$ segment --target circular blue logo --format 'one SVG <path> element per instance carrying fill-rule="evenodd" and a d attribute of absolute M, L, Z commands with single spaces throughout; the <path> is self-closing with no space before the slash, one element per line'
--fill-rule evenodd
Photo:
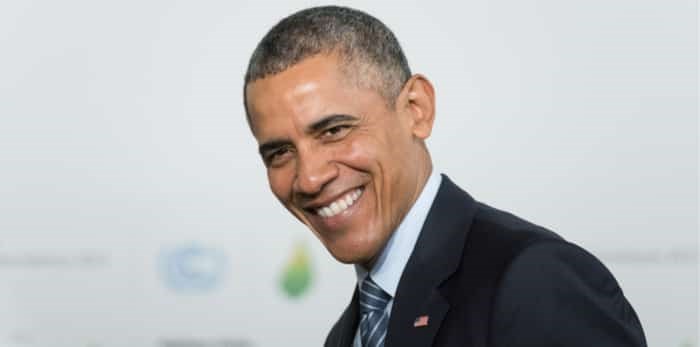
<path fill-rule="evenodd" d="M 211 290 L 217 287 L 222 281 L 228 266 L 226 254 L 222 251 L 217 249 L 205 247 L 195 244 L 190 244 L 162 251 L 160 258 L 160 264 L 162 276 L 164 281 L 167 286 L 174 290 L 184 292 L 202 292 Z"/>

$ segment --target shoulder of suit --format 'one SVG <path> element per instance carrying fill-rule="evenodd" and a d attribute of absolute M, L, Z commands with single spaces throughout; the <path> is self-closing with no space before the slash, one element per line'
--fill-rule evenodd
<path fill-rule="evenodd" d="M 543 241 L 558 241 L 565 242 L 563 238 L 557 234 L 543 227 L 530 222 L 508 212 L 497 209 L 482 203 L 476 203 L 477 207 L 470 230 L 471 237 L 477 237 L 485 238 L 494 242 L 501 242 L 517 248 L 521 247 L 525 247 L 530 244 Z"/>
<path fill-rule="evenodd" d="M 610 274 L 603 264 L 593 255 L 581 247 L 566 240 L 554 232 L 509 213 L 477 202 L 477 211 L 470 229 L 466 247 L 489 248 L 497 251 L 490 253 L 504 266 L 503 271 L 512 271 L 514 266 L 518 268 L 531 266 L 536 267 L 546 263 L 550 264 L 554 261 L 559 262 L 577 264 L 587 264 L 591 268 L 602 269 L 606 274 Z"/>

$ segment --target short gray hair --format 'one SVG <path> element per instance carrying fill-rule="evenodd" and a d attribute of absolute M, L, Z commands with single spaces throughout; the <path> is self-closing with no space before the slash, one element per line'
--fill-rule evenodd
<path fill-rule="evenodd" d="M 313 55 L 337 53 L 343 63 L 341 67 L 351 76 L 360 78 L 359 82 L 376 89 L 386 100 L 388 105 L 392 105 L 405 83 L 412 75 L 406 58 L 398 41 L 389 28 L 376 18 L 364 12 L 346 7 L 332 6 L 322 6 L 301 10 L 281 20 L 260 41 L 251 57 L 245 77 L 245 86 L 254 81 L 279 73 Z M 362 73 L 351 69 L 363 69 Z M 366 80 L 367 72 L 370 80 Z"/>

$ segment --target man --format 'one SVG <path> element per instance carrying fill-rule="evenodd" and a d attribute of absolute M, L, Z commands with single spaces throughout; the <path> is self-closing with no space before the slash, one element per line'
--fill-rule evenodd
<path fill-rule="evenodd" d="M 308 226 L 338 261 L 355 264 L 359 284 L 349 305 L 327 337 L 326 346 L 646 346 L 640 322 L 611 274 L 590 254 L 549 231 L 478 202 L 444 176 L 434 173 L 425 140 L 430 135 L 435 113 L 433 87 L 426 77 L 411 73 L 406 59 L 392 32 L 377 19 L 353 9 L 329 6 L 307 9 L 287 17 L 270 30 L 252 54 L 245 79 L 245 104 L 249 125 L 259 145 L 272 192 L 295 217 Z"/>

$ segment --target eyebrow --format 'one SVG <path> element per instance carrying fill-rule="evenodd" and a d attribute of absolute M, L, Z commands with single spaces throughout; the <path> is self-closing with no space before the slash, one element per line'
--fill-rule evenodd
<path fill-rule="evenodd" d="M 259 146 L 259 152 L 261 156 L 263 156 L 267 153 L 278 148 L 283 147 L 289 145 L 291 145 L 291 141 L 282 139 L 278 139 L 280 140 L 272 140 L 264 143 Z"/>
<path fill-rule="evenodd" d="M 335 115 L 330 115 L 323 118 L 313 123 L 308 126 L 306 132 L 309 133 L 314 133 L 329 127 L 337 123 L 348 121 L 355 121 L 359 118 L 349 115 L 339 114 L 333 114 Z"/>
<path fill-rule="evenodd" d="M 307 126 L 305 132 L 308 133 L 315 133 L 327 128 L 337 123 L 349 121 L 355 121 L 359 119 L 355 116 L 340 114 L 333 114 L 322 118 L 319 120 L 314 122 Z M 283 139 L 274 139 L 264 143 L 259 146 L 259 153 L 264 156 L 267 153 L 281 147 L 287 146 L 292 144 L 291 140 Z"/>

